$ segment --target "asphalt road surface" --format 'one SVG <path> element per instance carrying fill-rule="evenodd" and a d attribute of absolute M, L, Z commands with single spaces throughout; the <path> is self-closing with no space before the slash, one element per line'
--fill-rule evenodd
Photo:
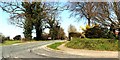
<path fill-rule="evenodd" d="M 43 41 L 30 43 L 20 44 L 15 44 L 7 46 L 0 46 L 0 53 L 1 57 L 8 58 L 46 58 L 46 56 L 42 55 L 41 56 L 31 52 L 30 51 L 35 48 L 48 44 L 53 43 L 60 41 L 61 40 L 54 40 L 52 41 Z"/>
<path fill-rule="evenodd" d="M 88 57 L 77 55 L 73 55 L 65 53 L 63 53 L 55 51 L 49 51 L 45 49 L 41 49 L 43 48 L 36 50 L 33 49 L 35 49 L 47 44 L 53 43 L 61 41 L 62 40 L 52 40 L 50 41 L 42 41 L 30 43 L 21 44 L 17 44 L 6 46 L 0 46 L 0 56 L 1 54 L 0 59 L 5 60 L 62 60 L 62 59 L 57 59 L 59 58 L 69 58 L 66 60 L 78 60 L 80 59 L 76 59 L 77 58 L 90 58 Z M 6 59 L 1 59 L 3 58 L 8 58 Z M 33 50 L 35 51 L 33 53 L 32 49 Z M 75 59 L 70 59 L 71 58 L 75 58 Z M 38 52 L 40 54 L 37 54 Z M 111 59 L 109 59 L 107 60 L 111 60 Z M 115 60 L 113 58 L 112 60 Z M 35 53 L 36 51 L 37 53 Z M 64 60 L 66 59 L 63 59 Z"/>
<path fill-rule="evenodd" d="M 58 42 L 62 41 L 64 40 L 53 40 L 49 41 L 42 41 L 29 43 L 21 44 L 15 44 L 7 46 L 0 46 L 0 52 L 1 50 L 0 54 L 2 57 L 7 58 L 70 58 L 68 57 L 74 58 L 78 57 L 78 58 L 82 56 L 77 56 L 63 53 L 54 51 L 49 51 L 45 49 L 42 49 L 42 48 L 38 50 L 34 50 L 34 52 L 32 50 L 36 48 L 40 47 L 47 44 Z M 36 52 L 40 53 L 39 54 L 35 53 Z"/>

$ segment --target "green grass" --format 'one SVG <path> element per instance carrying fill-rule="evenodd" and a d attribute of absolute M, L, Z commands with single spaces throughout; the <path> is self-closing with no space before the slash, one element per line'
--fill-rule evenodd
<path fill-rule="evenodd" d="M 6 40 L 4 43 L 0 43 L 0 46 L 5 45 L 10 45 L 18 43 L 22 43 L 31 42 L 35 42 L 44 41 L 48 41 L 46 40 L 40 40 L 38 41 L 34 40 L 30 40 L 21 42 L 21 40 L 12 40 L 14 41 L 10 40 Z"/>
<path fill-rule="evenodd" d="M 40 40 L 38 41 L 34 40 L 30 40 L 22 42 L 20 41 L 22 40 L 12 40 L 14 41 L 10 40 L 6 40 L 4 43 L 0 43 L 0 46 L 4 45 L 2 46 L 6 45 L 10 45 L 18 43 L 23 43 L 30 42 L 34 42 L 45 41 L 49 41 L 47 40 Z"/>
<path fill-rule="evenodd" d="M 4 43 L 0 43 L 0 46 L 5 45 L 10 45 L 18 43 L 22 43 L 21 42 L 20 40 L 16 40 L 14 41 L 5 41 Z"/>
<path fill-rule="evenodd" d="M 98 39 L 100 38 L 90 39 L 87 38 L 87 39 L 73 38 L 72 40 L 65 45 L 66 46 L 70 48 L 79 49 L 83 49 L 94 50 L 107 51 L 118 51 L 118 49 L 120 49 L 118 46 L 118 40 L 104 39 L 100 39 L 102 38 Z"/>
<path fill-rule="evenodd" d="M 60 49 L 56 48 L 65 42 L 57 42 L 55 43 L 47 46 L 47 47 L 57 50 L 58 50 Z"/>
<path fill-rule="evenodd" d="M 112 40 L 112 39 L 100 38 L 80 38 L 82 39 L 77 38 L 73 38 L 73 40 L 79 39 L 80 40 Z"/>

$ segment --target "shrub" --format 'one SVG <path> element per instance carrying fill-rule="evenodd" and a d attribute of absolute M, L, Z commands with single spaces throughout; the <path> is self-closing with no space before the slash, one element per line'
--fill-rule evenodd
<path fill-rule="evenodd" d="M 5 41 L 5 36 L 1 34 L 0 35 L 0 43 L 4 43 Z"/>
<path fill-rule="evenodd" d="M 7 37 L 3 38 L 6 40 L 10 40 L 10 37 L 9 36 Z"/>
<path fill-rule="evenodd" d="M 94 28 L 87 29 L 85 32 L 86 37 L 89 38 L 100 38 L 101 36 L 101 32 L 103 31 L 98 28 L 100 27 L 92 27 Z"/>
<path fill-rule="evenodd" d="M 42 40 L 47 40 L 48 38 L 48 34 L 42 34 L 41 37 Z"/>
<path fill-rule="evenodd" d="M 85 30 L 85 36 L 88 38 L 110 38 L 115 39 L 116 37 L 114 33 L 106 28 L 103 28 L 99 26 L 95 26 L 92 28 L 88 28 L 90 29 Z"/>
<path fill-rule="evenodd" d="M 22 42 L 24 42 L 29 41 L 25 38 L 22 38 L 21 41 Z"/>
<path fill-rule="evenodd" d="M 17 40 L 21 40 L 21 35 L 17 35 L 12 39 Z"/>

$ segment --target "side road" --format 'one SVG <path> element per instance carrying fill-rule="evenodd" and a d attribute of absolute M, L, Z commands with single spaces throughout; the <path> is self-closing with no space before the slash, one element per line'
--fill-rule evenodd
<path fill-rule="evenodd" d="M 46 47 L 51 44 L 46 44 L 48 45 L 44 45 L 40 47 L 32 49 L 32 53 L 33 53 L 40 56 L 45 56 L 49 58 L 92 58 L 87 56 L 76 55 L 65 53 L 60 50 L 54 50 L 50 48 Z"/>
<path fill-rule="evenodd" d="M 35 49 L 33 49 L 33 52 L 39 55 L 40 54 L 42 53 L 38 50 L 43 49 L 47 51 L 52 52 L 63 53 L 65 56 L 65 54 L 72 55 L 74 55 L 71 57 L 75 58 L 82 58 L 80 57 L 85 58 L 118 58 L 118 51 L 99 51 L 91 50 L 77 49 L 73 49 L 65 47 L 65 43 L 63 44 L 58 47 L 60 50 L 55 50 L 47 47 L 47 45 L 50 45 L 48 44 L 43 46 Z M 52 55 L 49 53 L 47 54 L 42 54 L 48 56 Z M 60 55 L 59 53 L 58 57 Z M 55 56 L 57 56 L 56 54 Z M 77 56 L 78 57 L 76 57 L 76 56 Z"/>

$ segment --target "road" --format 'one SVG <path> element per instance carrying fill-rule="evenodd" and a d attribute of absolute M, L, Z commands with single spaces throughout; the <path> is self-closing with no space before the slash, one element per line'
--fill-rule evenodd
<path fill-rule="evenodd" d="M 50 41 L 42 41 L 30 43 L 21 44 L 17 44 L 6 46 L 0 46 L 0 55 L 4 57 L 5 58 L 11 58 L 9 59 L 5 59 L 8 60 L 39 60 L 41 59 L 39 58 L 43 58 L 40 60 L 51 60 L 55 60 L 55 59 L 45 59 L 47 58 L 89 58 L 91 57 L 77 55 L 73 55 L 65 53 L 55 51 L 51 51 L 44 49 L 40 48 L 42 49 L 35 49 L 38 48 L 47 44 L 53 43 L 61 41 L 62 40 L 52 40 Z M 14 58 L 19 58 L 17 59 L 12 59 Z M 37 54 L 38 52 L 40 54 Z M 36 51 L 37 53 L 35 53 Z M 80 59 L 76 59 L 78 60 Z M 56 59 L 57 60 L 59 59 Z"/>
<path fill-rule="evenodd" d="M 43 56 L 39 56 L 35 54 L 31 53 L 30 54 L 30 50 L 31 50 L 38 47 L 42 46 L 46 44 L 57 42 L 59 41 L 57 40 L 53 40 L 55 41 L 44 41 L 29 43 L 21 44 L 17 44 L 6 46 L 1 46 L 0 49 L 0 55 L 1 55 L 6 58 L 10 57 L 14 57 L 27 58 L 25 57 L 30 58 L 36 58 L 41 57 Z"/>
<path fill-rule="evenodd" d="M 16 44 L 7 46 L 3 46 L 0 48 L 2 52 L 0 52 L 1 54 L 0 55 L 1 55 L 5 58 L 61 58 L 72 57 L 70 58 L 74 57 L 72 58 L 80 57 L 82 56 L 77 56 L 66 54 L 60 53 L 62 52 L 58 53 L 60 52 L 48 51 L 44 49 L 36 50 L 35 51 L 40 53 L 38 54 L 37 54 L 33 52 L 32 53 L 32 49 L 37 48 L 44 45 L 57 42 L 62 41 L 60 40 L 52 40 L 50 41 L 43 41 L 30 43 L 20 44 Z"/>

